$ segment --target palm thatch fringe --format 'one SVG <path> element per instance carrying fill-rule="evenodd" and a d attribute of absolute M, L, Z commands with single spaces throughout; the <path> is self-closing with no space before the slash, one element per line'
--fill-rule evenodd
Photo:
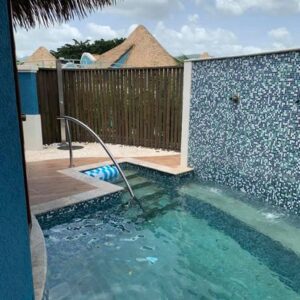
<path fill-rule="evenodd" d="M 46 25 L 52 24 L 56 22 L 60 23 L 65 21 L 69 21 L 75 17 L 84 17 L 97 9 L 101 9 L 105 6 L 109 6 L 115 4 L 117 0 L 11 0 L 12 10 L 13 23 L 15 27 L 18 26 L 26 28 L 34 27 L 39 24 Z"/>

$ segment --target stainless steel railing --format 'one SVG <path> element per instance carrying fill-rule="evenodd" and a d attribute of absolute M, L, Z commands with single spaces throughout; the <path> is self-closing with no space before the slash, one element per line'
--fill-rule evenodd
<path fill-rule="evenodd" d="M 72 143 L 72 139 L 70 129 L 69 122 L 72 122 L 78 125 L 86 130 L 99 142 L 115 165 L 122 177 L 132 198 L 137 201 L 140 206 L 140 204 L 138 200 L 137 200 L 129 183 L 125 175 L 120 167 L 118 163 L 114 158 L 112 154 L 109 150 L 105 144 L 101 139 L 92 129 L 82 122 L 75 118 L 68 116 L 63 116 L 56 118 L 59 120 L 65 120 L 66 124 L 66 130 L 67 138 L 69 146 L 70 160 L 70 167 L 73 167 L 73 156 Z"/>

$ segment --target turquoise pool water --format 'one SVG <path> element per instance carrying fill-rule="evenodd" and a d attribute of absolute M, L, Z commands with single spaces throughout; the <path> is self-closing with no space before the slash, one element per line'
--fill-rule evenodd
<path fill-rule="evenodd" d="M 48 254 L 48 269 L 45 299 L 231 299 L 300 299 L 300 242 L 295 235 L 300 231 L 297 218 L 287 217 L 279 211 L 250 201 L 243 201 L 243 196 L 209 184 L 200 184 L 193 178 L 178 180 L 159 175 L 151 175 L 129 168 L 126 172 L 134 189 L 144 206 L 145 212 L 136 207 L 131 207 L 127 211 L 121 203 L 129 196 L 123 195 L 87 207 L 40 217 L 45 237 Z"/>

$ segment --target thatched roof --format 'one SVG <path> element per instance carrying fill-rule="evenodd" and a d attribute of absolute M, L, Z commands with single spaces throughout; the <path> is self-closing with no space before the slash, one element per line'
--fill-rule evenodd
<path fill-rule="evenodd" d="M 47 67 L 55 67 L 56 65 L 56 58 L 44 47 L 39 47 L 34 53 L 25 60 L 23 66 L 28 66 Z"/>
<path fill-rule="evenodd" d="M 213 57 L 211 56 L 210 56 L 208 52 L 204 52 L 200 54 L 200 59 L 208 59 Z"/>
<path fill-rule="evenodd" d="M 12 14 L 14 26 L 19 26 L 27 28 L 33 27 L 39 24 L 47 25 L 52 24 L 56 22 L 62 22 L 74 19 L 74 17 L 83 17 L 97 9 L 102 8 L 106 6 L 114 4 L 117 0 L 11 0 L 12 8 Z"/>
<path fill-rule="evenodd" d="M 107 68 L 111 67 L 115 64 L 119 67 L 117 62 L 121 59 L 122 61 L 122 67 L 147 67 L 170 66 L 176 66 L 177 62 L 159 43 L 144 26 L 141 25 L 136 28 L 124 42 L 116 47 L 100 55 L 93 55 L 97 60 L 97 64 L 100 67 Z"/>

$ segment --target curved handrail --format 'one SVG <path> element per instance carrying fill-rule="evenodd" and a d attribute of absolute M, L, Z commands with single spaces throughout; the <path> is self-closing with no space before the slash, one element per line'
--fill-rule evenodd
<path fill-rule="evenodd" d="M 67 137 L 69 145 L 70 157 L 70 167 L 73 167 L 72 141 L 71 136 L 68 120 L 69 121 L 73 122 L 76 124 L 87 130 L 89 133 L 93 135 L 95 139 L 99 142 L 115 165 L 122 177 L 127 187 L 130 194 L 135 201 L 137 199 L 136 198 L 130 185 L 125 175 L 120 167 L 118 163 L 114 158 L 112 154 L 101 139 L 92 129 L 82 122 L 75 118 L 68 116 L 60 116 L 62 117 L 57 117 L 58 120 L 66 120 Z"/>

